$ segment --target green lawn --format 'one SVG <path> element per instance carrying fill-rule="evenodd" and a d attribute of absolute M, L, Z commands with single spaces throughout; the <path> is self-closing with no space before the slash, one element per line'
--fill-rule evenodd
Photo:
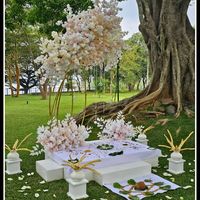
<path fill-rule="evenodd" d="M 36 138 L 36 130 L 39 125 L 45 124 L 48 120 L 48 100 L 40 100 L 40 96 L 30 95 L 23 95 L 18 98 L 12 98 L 9 96 L 5 96 L 5 143 L 11 145 L 17 138 L 21 140 L 25 135 L 31 132 L 34 133 L 26 142 L 25 146 L 30 148 L 35 144 Z M 34 194 L 39 192 L 40 196 L 38 199 L 60 199 L 71 199 L 66 196 L 67 191 L 67 184 L 65 180 L 56 181 L 43 184 L 38 183 L 43 179 L 35 172 L 35 164 L 36 160 L 45 159 L 43 154 L 36 157 L 29 156 L 27 152 L 20 152 L 20 156 L 23 161 L 21 165 L 22 170 L 22 174 L 14 175 L 5 175 L 5 196 L 6 200 L 17 199 L 35 199 Z M 173 119 L 164 126 L 158 125 L 153 129 L 149 131 L 147 136 L 149 140 L 149 145 L 157 148 L 159 144 L 164 144 L 165 140 L 163 134 L 165 134 L 168 128 L 174 136 L 175 141 L 180 141 L 181 138 L 185 138 L 189 132 L 195 129 L 195 119 L 186 117 L 185 115 L 181 115 L 177 120 L 172 116 L 164 116 L 161 118 L 168 118 Z M 195 168 L 195 151 L 183 151 L 183 157 L 186 161 L 184 167 L 186 173 L 179 175 L 172 175 L 175 179 L 175 183 L 181 186 L 191 185 L 193 187 L 186 190 L 182 188 L 172 191 L 147 198 L 145 199 L 154 200 L 166 199 L 166 195 L 173 197 L 174 200 L 178 200 L 181 196 L 186 200 L 194 200 L 195 198 L 195 173 L 189 171 Z M 122 200 L 124 198 L 111 192 L 105 193 L 108 190 L 94 182 L 90 182 L 88 185 L 87 192 L 90 200 L 94 199 L 99 200 L 102 198 L 109 200 Z M 71 96 L 68 94 L 64 94 L 61 100 L 60 117 L 61 119 L 68 112 L 70 112 L 71 102 Z M 76 93 L 75 96 L 75 105 L 74 112 L 77 113 L 83 109 L 84 102 L 83 100 L 85 95 Z M 109 94 L 104 95 L 100 98 L 92 92 L 88 96 L 88 104 L 99 101 L 111 101 L 111 98 Z M 157 169 L 157 174 L 171 181 L 170 177 L 164 177 L 162 173 L 166 171 L 166 167 L 168 163 L 167 158 L 163 157 L 159 158 L 160 167 L 155 169 Z M 151 124 L 155 124 L 158 119 L 149 119 L 146 118 L 138 123 L 147 126 Z M 193 135 L 185 146 L 195 147 L 195 138 Z M 31 186 L 31 191 L 29 188 L 25 193 L 18 192 L 23 185 L 27 185 Z M 120 94 L 120 99 L 131 96 L 134 94 L 128 93 Z M 96 139 L 96 129 L 94 129 L 90 139 Z M 170 153 L 166 149 L 162 149 L 162 153 L 169 155 Z M 17 180 L 20 175 L 25 175 L 24 180 Z M 181 131 L 177 136 L 175 132 L 181 126 Z M 30 172 L 34 172 L 34 176 L 26 176 Z M 43 192 L 43 189 L 48 189 L 48 192 Z M 6 180 L 12 177 L 12 181 Z M 190 182 L 192 178 L 194 182 Z M 42 191 L 36 191 L 40 189 Z M 55 193 L 56 197 L 53 196 Z"/>

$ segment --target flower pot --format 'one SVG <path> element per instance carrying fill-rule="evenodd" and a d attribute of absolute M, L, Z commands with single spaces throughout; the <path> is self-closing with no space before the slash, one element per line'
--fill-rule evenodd
<path fill-rule="evenodd" d="M 84 180 L 85 175 L 83 171 L 81 170 L 75 170 L 70 174 L 70 178 L 71 177 L 73 181 L 78 182 L 82 180 L 83 178 Z"/>
<path fill-rule="evenodd" d="M 17 160 L 19 160 L 19 155 L 16 151 L 12 151 L 7 154 L 7 159 L 12 161 Z"/>
<path fill-rule="evenodd" d="M 138 139 L 143 140 L 147 138 L 145 134 L 139 134 L 138 137 Z"/>
<path fill-rule="evenodd" d="M 173 160 L 177 160 L 177 161 L 182 159 L 182 154 L 180 152 L 174 151 L 175 152 L 171 153 L 171 157 Z"/>

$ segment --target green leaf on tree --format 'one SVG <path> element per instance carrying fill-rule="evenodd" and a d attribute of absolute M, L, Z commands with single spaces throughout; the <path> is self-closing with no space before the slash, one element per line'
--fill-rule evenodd
<path fill-rule="evenodd" d="M 135 183 L 136 183 L 134 179 L 130 179 L 126 182 L 130 185 L 135 185 Z"/>
<path fill-rule="evenodd" d="M 113 182 L 113 187 L 116 188 L 121 189 L 122 187 L 123 186 L 118 183 L 116 181 L 114 184 Z"/>

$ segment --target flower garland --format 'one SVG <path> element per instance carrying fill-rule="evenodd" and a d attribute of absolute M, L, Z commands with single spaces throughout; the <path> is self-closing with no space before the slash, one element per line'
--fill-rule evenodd
<path fill-rule="evenodd" d="M 94 123 L 100 128 L 101 132 L 98 133 L 98 137 L 103 140 L 106 139 L 122 140 L 126 139 L 130 139 L 135 136 L 135 132 L 132 124 L 130 123 L 132 122 L 125 122 L 125 119 L 121 112 L 122 111 L 118 112 L 117 117 L 115 120 L 111 119 L 108 119 L 106 120 L 102 118 L 97 118 L 97 119 Z"/>

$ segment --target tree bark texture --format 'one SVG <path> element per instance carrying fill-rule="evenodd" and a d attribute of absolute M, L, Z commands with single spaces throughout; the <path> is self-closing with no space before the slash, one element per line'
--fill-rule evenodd
<path fill-rule="evenodd" d="M 120 109 L 125 113 L 131 114 L 136 110 L 141 109 L 150 104 L 153 104 L 156 100 L 167 99 L 172 99 L 176 107 L 176 116 L 179 116 L 180 112 L 189 104 L 194 104 L 195 98 L 195 30 L 191 25 L 187 13 L 190 0 L 137 0 L 140 24 L 139 29 L 142 34 L 148 48 L 149 56 L 149 63 L 152 76 L 149 85 L 141 92 L 137 95 L 127 99 L 125 99 L 116 104 L 109 104 L 103 103 L 104 109 L 102 109 L 102 101 L 99 105 L 97 113 L 107 115 L 118 112 Z M 95 105 L 92 105 L 86 108 L 86 116 L 92 118 L 92 109 Z M 77 120 L 83 116 L 81 112 L 77 117 Z"/>

